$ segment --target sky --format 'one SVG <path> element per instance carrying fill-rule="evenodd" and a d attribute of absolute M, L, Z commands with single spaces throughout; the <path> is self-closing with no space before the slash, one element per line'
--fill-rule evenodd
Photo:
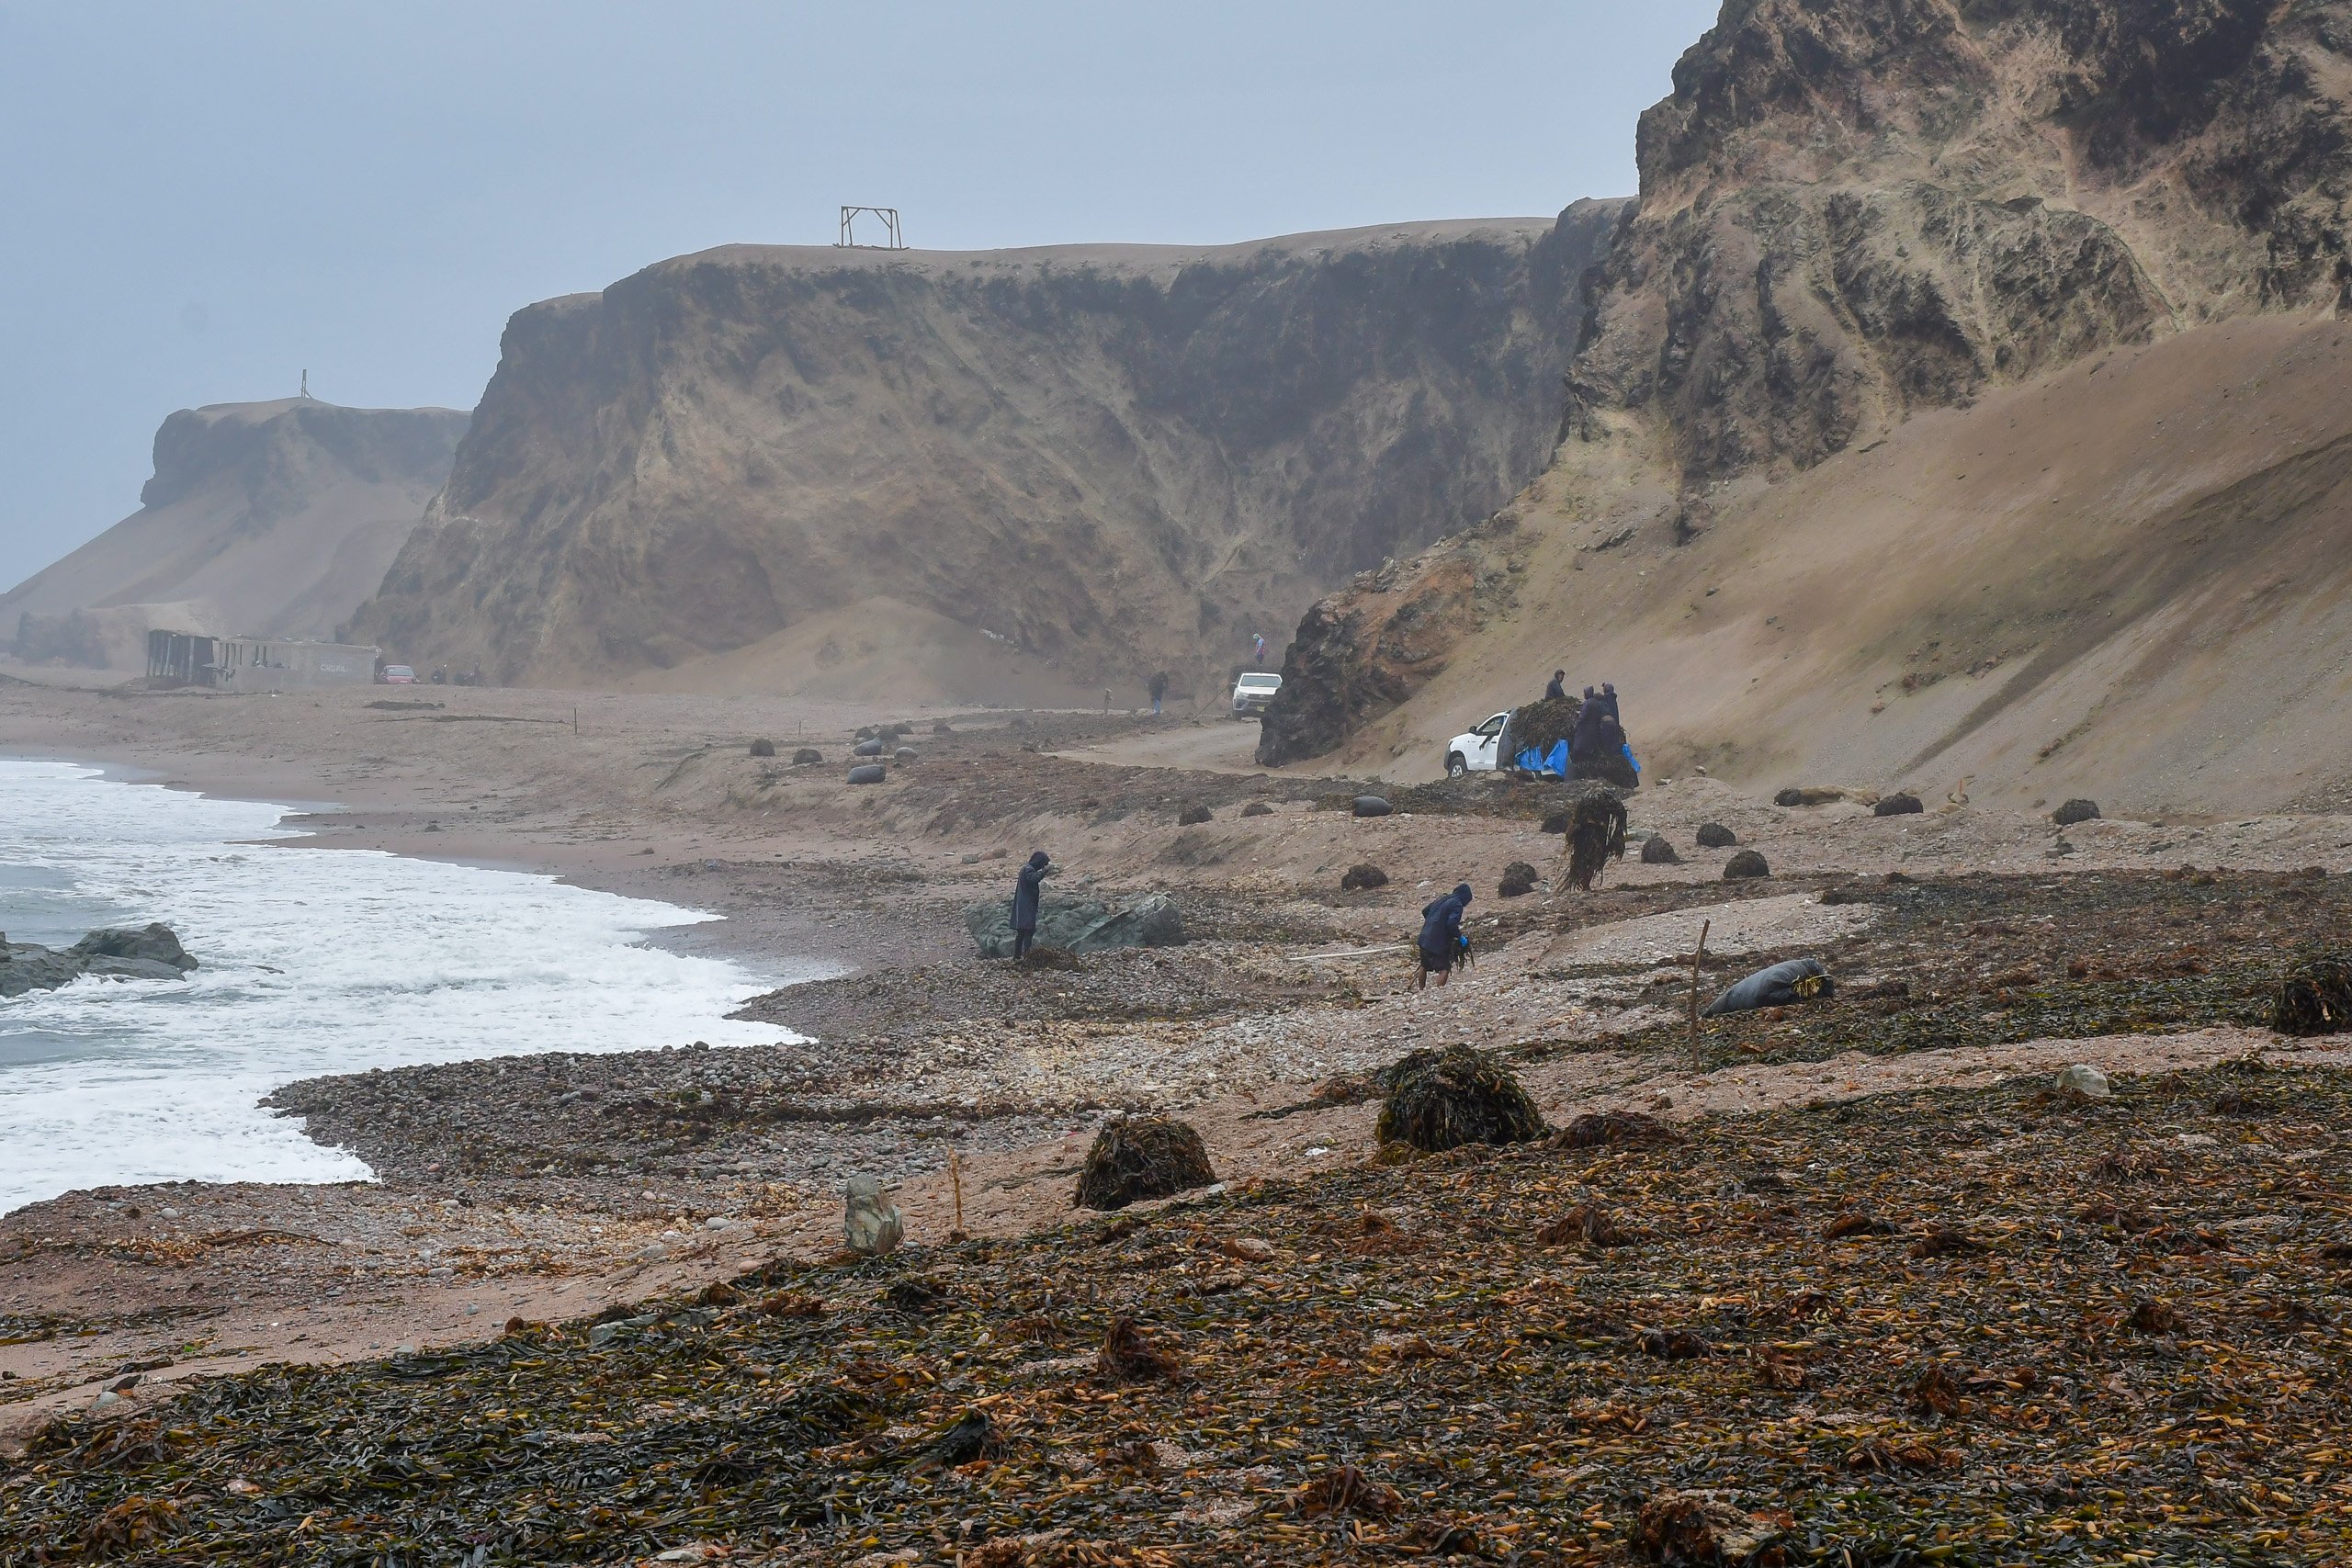
<path fill-rule="evenodd" d="M 157 424 L 177 408 L 291 396 L 306 368 L 314 396 L 352 406 L 473 406 L 494 367 L 505 319 L 532 300 L 597 288 L 660 259 L 729 243 L 831 243 L 842 203 L 897 206 L 910 245 L 958 249 L 1103 241 L 1206 243 L 1407 220 L 1548 214 L 1582 197 L 1631 194 L 1637 113 L 1667 94 L 1672 62 L 1713 21 L 1717 0 L 1184 0 L 1184 4 L 740 0 L 0 0 L 0 589 L 13 584 L 135 509 Z"/>

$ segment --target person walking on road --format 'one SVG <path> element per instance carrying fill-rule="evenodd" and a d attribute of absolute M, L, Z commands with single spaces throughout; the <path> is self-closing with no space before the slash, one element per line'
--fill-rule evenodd
<path fill-rule="evenodd" d="M 1473 889 L 1466 882 L 1424 908 L 1424 924 L 1417 940 L 1420 968 L 1418 989 L 1426 989 L 1430 974 L 1436 974 L 1439 987 L 1446 986 L 1453 969 L 1463 961 L 1468 945 L 1461 928 L 1464 913 L 1473 897 Z"/>
<path fill-rule="evenodd" d="M 1043 881 L 1049 870 L 1051 863 L 1046 853 L 1040 850 L 1034 852 L 1019 874 L 1012 899 L 1011 924 L 1014 933 L 1014 961 L 1023 959 L 1034 943 L 1039 918 Z"/>
<path fill-rule="evenodd" d="M 1163 701 L 1169 682 L 1169 676 L 1163 671 L 1152 674 L 1147 685 L 1153 716 L 1161 716 Z"/>

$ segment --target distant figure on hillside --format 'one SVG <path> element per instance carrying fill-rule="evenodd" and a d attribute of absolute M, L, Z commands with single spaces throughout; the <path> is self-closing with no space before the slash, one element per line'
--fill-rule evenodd
<path fill-rule="evenodd" d="M 1266 645 L 1264 637 L 1261 635 L 1253 635 L 1253 662 L 1262 662 Z"/>
<path fill-rule="evenodd" d="M 1015 936 L 1014 961 L 1023 958 L 1033 944 L 1039 917 L 1043 881 L 1050 868 L 1050 859 L 1043 850 L 1034 852 L 1019 874 L 1012 901 L 1011 923 Z"/>
<path fill-rule="evenodd" d="M 1566 695 L 1565 689 L 1565 670 L 1555 670 L 1544 693 L 1544 700 L 1555 700 L 1564 699 Z"/>
<path fill-rule="evenodd" d="M 1152 712 L 1156 716 L 1160 715 L 1169 680 L 1168 674 L 1163 671 L 1154 673 L 1148 680 L 1148 688 Z"/>
<path fill-rule="evenodd" d="M 1418 989 L 1425 989 L 1433 972 L 1441 987 L 1447 984 L 1452 970 L 1462 962 L 1467 951 L 1467 941 L 1461 930 L 1464 915 L 1474 896 L 1471 886 L 1466 882 L 1424 908 L 1424 924 L 1417 940 L 1420 967 Z"/>

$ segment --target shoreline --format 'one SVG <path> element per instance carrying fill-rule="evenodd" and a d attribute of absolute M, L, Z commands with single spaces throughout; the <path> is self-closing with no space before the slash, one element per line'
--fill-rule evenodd
<path fill-rule="evenodd" d="M 1384 820 L 1328 808 L 1330 781 L 1099 761 L 1114 750 L 1182 754 L 1231 743 L 1201 722 L 1083 716 L 916 715 L 919 761 L 879 790 L 845 789 L 838 764 L 854 726 L 903 716 L 840 705 L 602 695 L 582 700 L 584 740 L 550 718 L 573 694 L 454 687 L 428 712 L 368 710 L 369 692 L 262 705 L 0 686 L 0 750 L 140 771 L 164 786 L 235 798 L 340 803 L 274 847 L 352 849 L 513 870 L 724 917 L 665 932 L 713 952 L 831 956 L 845 972 L 763 994 L 745 1012 L 812 1038 L 808 1045 L 512 1056 L 288 1084 L 315 1130 L 345 1138 L 385 1179 L 368 1188 L 187 1187 L 84 1192 L 0 1218 L 0 1315 L 51 1337 L 0 1347 L 0 1428 L 135 1375 L 147 1386 L 277 1360 L 333 1361 L 483 1338 L 508 1318 L 568 1319 L 838 1247 L 840 1174 L 858 1170 L 895 1185 L 915 1245 L 956 1229 L 955 1151 L 967 1232 L 1002 1236 L 1064 1224 L 1084 1140 L 1114 1111 L 1169 1110 L 1201 1127 L 1221 1178 L 1303 1177 L 1369 1157 L 1365 1075 L 1418 1046 L 1476 1041 L 1513 1060 L 1548 1117 L 1615 1107 L 1683 1117 L 1871 1093 L 1986 1068 L 2042 1071 L 2061 1057 L 2148 1072 L 2241 1054 L 2264 1041 L 2190 995 L 2165 1033 L 2116 1032 L 2091 978 L 2035 1033 L 2007 1022 L 1993 982 L 2028 970 L 2067 986 L 2066 944 L 2098 940 L 2128 971 L 2179 943 L 2154 907 L 2178 891 L 2208 923 L 2312 920 L 2332 907 L 2286 874 L 2316 862 L 2344 868 L 2346 819 L 2322 816 L 2171 824 L 2113 820 L 2054 833 L 2046 822 L 1960 807 L 1887 822 L 1853 805 L 1782 810 L 1713 780 L 1660 781 L 1633 803 L 1688 859 L 1612 866 L 1600 891 L 1490 898 L 1507 863 L 1557 865 L 1539 792 L 1436 786 Z M 1088 897 L 1166 889 L 1183 906 L 1193 942 L 1032 972 L 973 958 L 961 908 L 994 897 L 1031 846 L 1046 844 Z M 1818 949 L 1865 999 L 1908 976 L 1916 999 L 1839 1003 L 1827 1041 L 1723 1029 L 1702 1072 L 1688 1061 L 1677 1009 L 1700 919 L 1715 923 L 1711 985 L 1796 942 Z M 1446 990 L 1416 995 L 1391 958 L 1431 887 L 1474 880 L 1481 964 Z M 1881 1042 L 1876 1016 L 1937 1006 L 1931 987 L 1957 987 L 1955 1049 L 1931 1055 Z M 1723 821 L 1772 860 L 1768 883 L 1726 884 L 1720 854 L 1690 849 L 1699 821 Z M 748 756 L 750 738 L 801 733 L 832 761 L 804 770 Z M 1342 894 L 1340 874 L 1361 861 L 1386 868 L 1386 888 Z M 2210 890 L 2167 879 L 2183 862 L 2238 867 Z M 2007 922 L 1968 912 L 2007 897 L 2046 915 Z M 1824 922 L 1856 899 L 1874 900 L 1875 923 Z M 2240 967 L 2284 940 L 2268 926 Z"/>

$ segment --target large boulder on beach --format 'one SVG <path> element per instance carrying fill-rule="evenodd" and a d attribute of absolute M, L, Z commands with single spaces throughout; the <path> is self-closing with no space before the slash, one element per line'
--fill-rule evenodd
<path fill-rule="evenodd" d="M 1113 903 L 1079 900 L 1047 892 L 1041 904 L 1035 943 L 1076 954 L 1125 948 L 1182 945 L 1188 940 L 1182 914 L 1172 899 L 1163 894 L 1147 894 Z M 965 910 L 967 929 L 984 958 L 1011 958 L 1015 949 L 1009 897 L 973 903 Z"/>

